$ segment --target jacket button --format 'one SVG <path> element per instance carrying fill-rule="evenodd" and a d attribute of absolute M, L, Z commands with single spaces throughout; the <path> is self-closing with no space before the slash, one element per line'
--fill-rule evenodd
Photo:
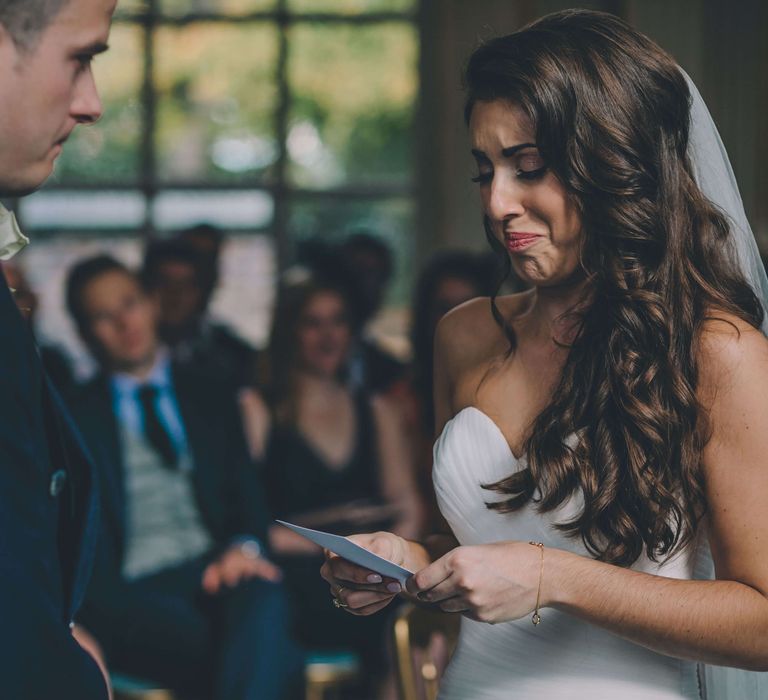
<path fill-rule="evenodd" d="M 57 470 L 51 477 L 49 488 L 49 492 L 51 497 L 55 498 L 59 496 L 65 487 L 67 479 L 67 473 L 63 470 Z"/>

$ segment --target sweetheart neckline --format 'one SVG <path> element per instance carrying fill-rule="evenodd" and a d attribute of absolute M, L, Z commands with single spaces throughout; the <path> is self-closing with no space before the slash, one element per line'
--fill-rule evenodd
<path fill-rule="evenodd" d="M 461 409 L 453 416 L 446 423 L 441 434 L 445 432 L 446 427 L 455 420 L 463 413 L 467 411 L 472 410 L 481 416 L 494 428 L 496 433 L 500 436 L 506 446 L 509 454 L 515 463 L 520 463 L 525 457 L 525 455 L 518 457 L 514 452 L 500 426 L 485 412 L 481 409 L 472 405 L 468 405 Z"/>
<path fill-rule="evenodd" d="M 459 415 L 471 409 L 480 415 L 493 427 L 495 431 L 503 441 L 511 458 L 518 464 L 526 460 L 526 455 L 522 455 L 521 457 L 517 457 L 509 444 L 505 435 L 500 426 L 486 413 L 481 409 L 476 406 L 468 405 L 461 409 L 447 421 L 441 432 L 440 438 L 445 431 L 448 425 L 458 418 Z M 577 441 L 577 431 L 573 431 L 567 436 L 564 442 L 567 446 L 574 447 L 573 442 Z"/>

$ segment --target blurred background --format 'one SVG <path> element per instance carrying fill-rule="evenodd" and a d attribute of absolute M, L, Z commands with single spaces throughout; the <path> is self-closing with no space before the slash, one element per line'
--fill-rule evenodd
<path fill-rule="evenodd" d="M 482 38 L 512 31 L 537 16 L 572 5 L 554 0 L 119 0 L 109 53 L 96 59 L 95 70 L 105 105 L 105 115 L 95 127 L 76 130 L 46 188 L 22 201 L 10 203 L 34 243 L 19 259 L 40 299 L 38 331 L 64 344 L 84 375 L 89 366 L 62 306 L 62 279 L 71 261 L 104 249 L 131 265 L 139 262 L 145 240 L 166 237 L 198 223 L 213 224 L 228 234 L 212 311 L 257 348 L 266 343 L 277 275 L 294 262 L 301 242 L 319 237 L 332 241 L 362 229 L 384 240 L 394 252 L 395 274 L 374 330 L 393 353 L 407 357 L 408 298 L 419 267 L 433 251 L 447 247 L 484 248 L 462 116 L 461 64 Z M 768 108 L 768 10 L 761 0 L 604 0 L 580 5 L 619 14 L 670 51 L 698 84 L 711 109 L 730 154 L 751 223 L 762 249 L 768 250 L 768 139 L 764 121 Z"/>

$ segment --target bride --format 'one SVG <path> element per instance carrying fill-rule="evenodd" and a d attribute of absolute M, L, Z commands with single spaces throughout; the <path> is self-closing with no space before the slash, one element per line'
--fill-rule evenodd
<path fill-rule="evenodd" d="M 322 570 L 338 606 L 355 615 L 374 614 L 400 593 L 464 616 L 460 640 L 440 692 L 446 699 L 569 698 L 699 698 L 711 680 L 701 663 L 768 671 L 768 342 L 762 332 L 767 283 L 724 150 L 699 94 L 675 62 L 656 45 L 612 15 L 571 10 L 545 17 L 517 33 L 480 46 L 468 62 L 466 111 L 488 239 L 530 289 L 522 294 L 468 302 L 443 318 L 436 337 L 435 403 L 438 429 L 433 476 L 437 497 L 451 533 L 417 544 L 388 533 L 355 536 L 357 542 L 414 572 L 406 588 L 330 554 Z"/>

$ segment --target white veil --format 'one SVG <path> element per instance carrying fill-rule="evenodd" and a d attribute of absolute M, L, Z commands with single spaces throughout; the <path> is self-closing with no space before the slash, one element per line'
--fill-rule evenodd
<path fill-rule="evenodd" d="M 745 213 L 741 197 L 727 153 L 715 125 L 700 93 L 687 74 L 683 71 L 691 94 L 690 131 L 688 154 L 693 168 L 696 181 L 705 196 L 722 210 L 731 224 L 734 252 L 739 268 L 761 302 L 766 313 L 762 327 L 763 333 L 768 334 L 768 277 L 762 264 L 757 245 Z M 699 673 L 702 699 L 711 700 L 765 700 L 768 696 L 768 674 L 716 666 L 702 665 Z M 711 562 L 705 569 L 711 570 Z"/>
<path fill-rule="evenodd" d="M 685 77 L 691 94 L 690 132 L 688 152 L 697 184 L 708 199 L 715 204 L 728 218 L 732 228 L 734 251 L 741 271 L 761 302 L 766 313 L 762 328 L 763 332 L 768 336 L 768 280 L 751 227 L 747 219 L 738 187 L 726 150 L 706 105 L 696 86 L 685 72 L 681 71 Z"/>

